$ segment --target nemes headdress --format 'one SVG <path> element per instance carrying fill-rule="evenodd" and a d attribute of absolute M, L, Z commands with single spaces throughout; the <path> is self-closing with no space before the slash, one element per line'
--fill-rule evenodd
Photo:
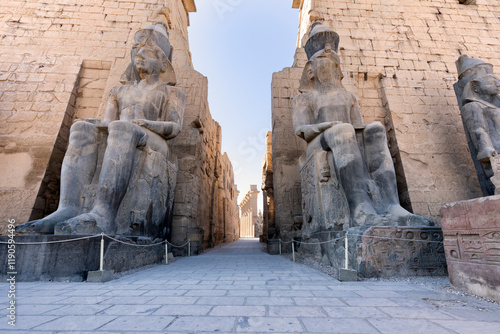
<path fill-rule="evenodd" d="M 173 48 L 169 40 L 168 26 L 163 21 L 158 21 L 153 25 L 137 31 L 134 37 L 134 43 L 152 43 L 161 50 L 162 50 L 167 61 L 167 70 L 160 75 L 160 80 L 174 86 L 176 83 L 176 76 L 172 64 Z M 122 76 L 120 81 L 124 84 L 140 80 L 137 73 L 136 74 L 132 64 L 130 64 L 125 72 Z"/>
<path fill-rule="evenodd" d="M 493 73 L 493 65 L 485 62 L 479 59 L 474 58 L 466 56 L 465 54 L 460 56 L 456 62 L 456 65 L 458 73 L 458 81 L 454 85 L 455 92 L 458 100 L 459 107 L 461 108 L 468 98 L 471 82 L 485 76 Z"/>
<path fill-rule="evenodd" d="M 340 59 L 337 54 L 339 43 L 339 35 L 329 27 L 318 21 L 312 24 L 308 40 L 305 46 L 305 51 L 309 61 L 306 65 L 303 72 L 300 84 L 299 91 L 304 92 L 314 88 L 313 82 L 309 76 L 309 72 L 312 68 L 312 64 L 311 60 L 316 56 L 327 50 L 328 50 L 340 65 Z M 342 79 L 342 73 L 340 73 L 340 79 Z"/>
<path fill-rule="evenodd" d="M 325 49 L 327 45 L 330 45 L 330 48 L 337 53 L 338 51 L 339 39 L 339 35 L 335 32 L 329 27 L 322 24 L 322 23 L 318 21 L 313 23 L 311 31 L 307 42 L 305 46 L 305 51 L 309 61 L 316 53 Z"/>

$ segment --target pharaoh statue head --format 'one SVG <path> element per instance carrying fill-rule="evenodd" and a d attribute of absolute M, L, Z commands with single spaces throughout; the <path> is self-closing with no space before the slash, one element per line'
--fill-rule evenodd
<path fill-rule="evenodd" d="M 469 57 L 465 54 L 460 56 L 456 62 L 456 65 L 458 73 L 458 81 L 455 85 L 455 90 L 458 100 L 460 109 L 465 104 L 472 101 L 480 99 L 481 94 L 480 90 L 486 86 L 480 82 L 484 79 L 489 80 L 493 77 L 495 77 L 493 73 L 493 65 L 485 62 L 479 59 Z M 490 79 L 486 78 L 490 77 Z"/>
<path fill-rule="evenodd" d="M 304 69 L 300 84 L 299 91 L 304 92 L 315 88 L 317 84 L 324 84 L 333 83 L 340 87 L 343 76 L 340 66 L 340 59 L 337 53 L 339 42 L 339 35 L 330 28 L 324 25 L 320 22 L 315 22 L 311 27 L 309 38 L 306 44 L 305 49 L 308 61 Z"/>
<path fill-rule="evenodd" d="M 145 74 L 160 75 L 160 81 L 166 82 L 171 85 L 176 85 L 176 80 L 175 73 L 172 64 L 173 47 L 171 45 L 169 39 L 168 26 L 163 22 L 159 21 L 156 24 L 140 30 L 134 35 L 134 43 L 131 50 L 131 63 L 121 78 L 121 83 L 130 83 L 140 81 Z"/>

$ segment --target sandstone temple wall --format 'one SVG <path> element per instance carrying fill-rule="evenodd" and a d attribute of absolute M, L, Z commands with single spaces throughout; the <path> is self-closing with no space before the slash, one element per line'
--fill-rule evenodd
<path fill-rule="evenodd" d="M 440 222 L 439 210 L 443 204 L 482 196 L 479 184 L 469 153 L 453 85 L 458 80 L 455 62 L 461 54 L 482 59 L 496 66 L 500 66 L 500 43 L 498 19 L 500 15 L 500 2 L 481 0 L 469 5 L 460 4 L 458 0 L 386 1 L 369 0 L 293 0 L 293 7 L 300 10 L 299 27 L 296 58 L 293 65 L 273 75 L 273 151 L 274 189 L 277 223 L 281 229 L 292 231 L 294 218 L 300 214 L 300 198 L 296 198 L 299 182 L 297 160 L 305 148 L 305 143 L 295 136 L 291 124 L 290 106 L 292 98 L 298 94 L 298 86 L 302 70 L 307 60 L 303 49 L 312 22 L 322 20 L 340 35 L 339 51 L 346 89 L 358 97 L 364 122 L 381 121 L 386 127 L 398 177 L 398 186 L 402 204 L 416 213 Z"/>
<path fill-rule="evenodd" d="M 75 118 L 103 118 L 108 90 L 119 84 L 119 79 L 130 61 L 129 51 L 136 31 L 161 20 L 169 25 L 170 40 L 174 48 L 173 64 L 177 75 L 178 85 L 188 95 L 182 134 L 170 142 L 171 149 L 179 158 L 179 172 L 175 197 L 174 225 L 171 234 L 179 243 L 187 238 L 191 227 L 201 235 L 200 245 L 208 246 L 210 219 L 218 224 L 223 223 L 223 216 L 215 209 L 219 203 L 218 195 L 213 189 L 218 180 L 215 166 L 220 165 L 221 134 L 219 124 L 212 119 L 207 102 L 208 79 L 193 69 L 188 38 L 189 13 L 196 11 L 194 0 L 49 0 L 41 2 L 36 0 L 7 0 L 0 3 L 0 165 L 2 171 L 0 178 L 0 234 L 9 219 L 15 219 L 18 224 L 42 217 L 58 208 L 59 175 L 71 124 Z M 238 222 L 234 213 L 237 209 L 236 201 L 228 199 L 228 209 L 233 212 L 225 223 L 228 229 L 237 228 Z M 228 158 L 224 166 L 232 169 Z M 233 178 L 230 187 L 235 189 Z"/>
<path fill-rule="evenodd" d="M 277 234 L 274 216 L 275 214 L 274 204 L 273 181 L 272 149 L 272 132 L 268 131 L 266 134 L 266 150 L 262 162 L 262 183 L 263 205 L 263 236 L 262 241 L 266 242 L 270 239 L 274 238 Z"/>

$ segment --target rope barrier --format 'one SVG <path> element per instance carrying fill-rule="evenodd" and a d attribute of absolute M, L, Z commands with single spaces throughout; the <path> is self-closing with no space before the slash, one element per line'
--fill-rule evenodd
<path fill-rule="evenodd" d="M 106 235 L 103 235 L 109 239 L 122 244 L 130 246 L 141 247 L 154 247 L 160 245 L 162 245 L 166 243 L 165 241 L 158 243 L 154 244 L 142 245 L 134 244 L 119 240 L 110 236 Z"/>
<path fill-rule="evenodd" d="M 83 240 L 97 238 L 102 236 L 100 235 L 93 235 L 95 236 L 90 236 L 72 239 L 67 240 L 51 241 L 43 242 L 23 243 L 15 242 L 15 245 L 36 245 L 51 244 L 55 244 L 62 243 L 79 241 Z M 8 242 L 0 242 L 0 244 L 8 244 Z"/>
<path fill-rule="evenodd" d="M 326 244 L 331 242 L 335 242 L 341 240 L 345 238 L 345 236 L 343 236 L 343 237 L 330 240 L 322 242 L 312 243 L 295 240 L 291 240 L 286 242 L 279 239 L 281 244 L 288 244 L 292 243 L 292 242 L 301 244 L 310 245 Z"/>
<path fill-rule="evenodd" d="M 15 245 L 34 245 L 53 244 L 66 243 L 84 240 L 96 238 L 100 238 L 105 237 L 111 240 L 125 245 L 137 247 L 152 247 L 160 245 L 167 244 L 175 248 L 182 248 L 190 244 L 190 239 L 185 244 L 181 245 L 175 245 L 171 243 L 166 240 L 159 243 L 146 245 L 142 245 L 125 242 L 105 234 L 101 234 L 97 235 L 89 236 L 77 238 L 64 240 L 37 242 L 28 243 L 22 242 L 15 242 Z M 8 242 L 4 242 L 0 241 L 0 244 L 9 244 Z"/>

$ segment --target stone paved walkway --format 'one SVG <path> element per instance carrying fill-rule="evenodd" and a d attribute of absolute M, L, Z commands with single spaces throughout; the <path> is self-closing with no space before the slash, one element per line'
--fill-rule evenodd
<path fill-rule="evenodd" d="M 167 266 L 159 265 L 104 284 L 78 283 L 17 283 L 18 303 L 16 332 L 8 325 L 6 315 L 7 283 L 0 283 L 0 298 L 1 312 L 0 333 L 236 333 L 242 332 L 265 333 L 423 333 L 456 333 L 491 334 L 500 333 L 500 307 L 495 305 L 429 288 L 421 284 L 406 282 L 365 282 L 343 283 L 308 267 L 293 263 L 284 257 L 268 255 L 262 251 L 262 246 L 255 239 L 244 239 L 196 257 L 182 258 Z"/>

